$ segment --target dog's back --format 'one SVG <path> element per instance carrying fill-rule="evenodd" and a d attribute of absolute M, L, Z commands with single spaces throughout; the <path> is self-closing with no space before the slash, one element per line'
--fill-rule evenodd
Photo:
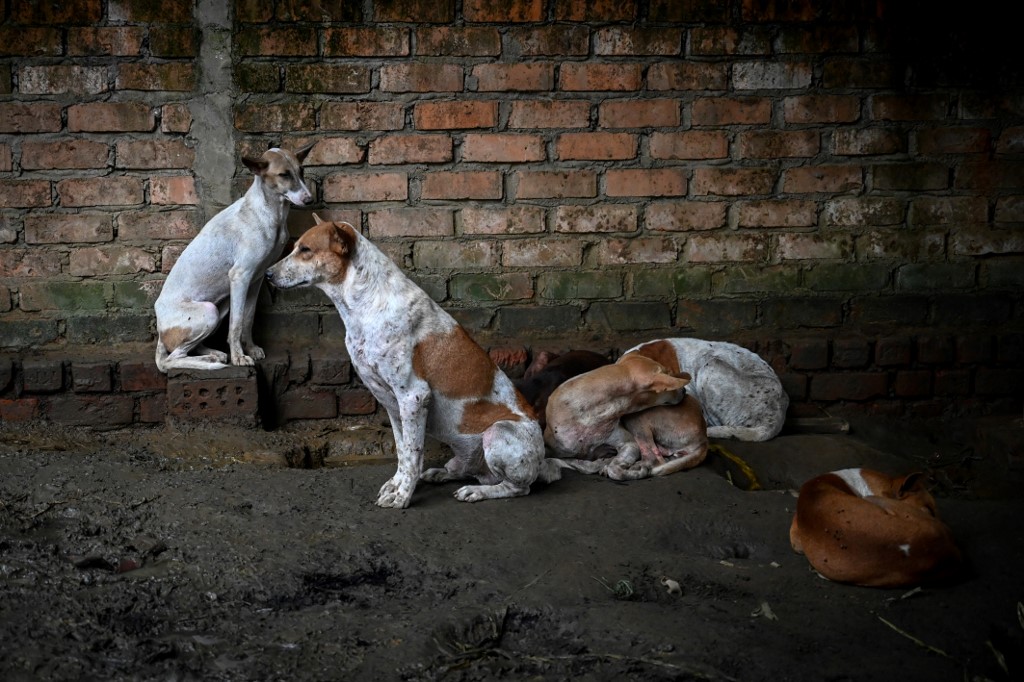
<path fill-rule="evenodd" d="M 811 479 L 801 486 L 790 532 L 791 545 L 795 551 L 805 554 L 811 565 L 822 575 L 834 581 L 874 587 L 897 587 L 946 581 L 956 576 L 961 567 L 961 555 L 950 530 L 938 517 L 934 498 L 924 487 L 919 473 L 893 479 L 877 471 L 855 468 L 826 473 Z"/>
<path fill-rule="evenodd" d="M 516 387 L 533 409 L 542 428 L 546 425 L 546 407 L 551 394 L 556 388 L 571 378 L 609 364 L 611 361 L 601 354 L 586 350 L 572 350 L 560 355 L 547 355 L 542 366 L 536 367 L 539 363 L 530 366 L 523 378 L 513 381 Z"/>

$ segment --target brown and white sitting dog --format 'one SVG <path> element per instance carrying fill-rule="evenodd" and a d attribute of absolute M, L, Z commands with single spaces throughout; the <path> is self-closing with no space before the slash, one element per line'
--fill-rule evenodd
<path fill-rule="evenodd" d="M 790 528 L 790 540 L 794 550 L 805 555 L 813 568 L 824 577 L 834 581 L 872 587 L 902 587 L 942 582 L 952 579 L 959 573 L 962 563 L 961 555 L 949 527 L 938 518 L 935 501 L 924 485 L 920 472 L 894 478 L 871 469 L 850 468 L 824 474 L 808 480 L 800 488 L 796 511 Z"/>
<path fill-rule="evenodd" d="M 550 458 L 561 466 L 585 473 L 601 473 L 617 481 L 649 477 L 654 462 L 641 461 L 641 451 L 636 439 L 622 424 L 623 417 L 649 408 L 679 403 L 684 397 L 689 375 L 673 375 L 657 362 L 640 355 L 632 355 L 567 380 L 552 392 L 546 407 L 547 424 L 544 433 L 545 442 L 560 458 Z"/>
<path fill-rule="evenodd" d="M 323 222 L 316 216 L 317 224 L 298 239 L 292 252 L 266 272 L 267 279 L 279 289 L 316 286 L 332 300 L 344 323 L 346 346 L 354 369 L 390 417 L 398 458 L 397 472 L 381 489 L 376 503 L 382 507 L 407 508 L 419 479 L 435 482 L 476 478 L 480 485 L 466 485 L 455 491 L 455 498 L 466 502 L 526 495 L 537 478 L 549 483 L 562 475 L 557 464 L 546 460 L 542 431 L 530 408 L 505 374 L 463 328 L 373 244 L 347 223 Z M 427 434 L 450 446 L 454 455 L 445 467 L 423 471 L 424 441 Z"/>
<path fill-rule="evenodd" d="M 783 427 L 789 402 L 780 380 L 769 364 L 752 351 L 732 343 L 688 338 L 667 338 L 641 344 L 627 351 L 654 359 L 672 373 L 685 372 L 693 378 L 687 391 L 696 398 L 703 408 L 708 428 L 708 436 L 712 438 L 733 438 L 746 441 L 766 441 L 777 435 Z"/>
<path fill-rule="evenodd" d="M 650 473 L 655 476 L 666 475 L 695 467 L 705 460 L 708 449 L 707 427 L 701 406 L 694 396 L 687 394 L 679 404 L 653 407 L 640 412 L 627 415 L 622 418 L 622 424 L 634 437 L 640 450 L 642 462 L 651 467 Z"/>

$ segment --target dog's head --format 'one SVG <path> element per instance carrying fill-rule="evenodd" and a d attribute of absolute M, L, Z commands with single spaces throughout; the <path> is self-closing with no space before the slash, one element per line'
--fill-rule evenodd
<path fill-rule="evenodd" d="M 672 374 L 662 365 L 656 361 L 641 355 L 633 354 L 625 354 L 615 364 L 626 372 L 635 390 L 635 401 L 638 406 L 649 407 L 679 403 L 686 395 L 685 388 L 691 381 L 690 374 L 683 372 Z"/>
<path fill-rule="evenodd" d="M 344 279 L 356 248 L 357 236 L 353 227 L 349 223 L 323 221 L 315 214 L 316 225 L 304 233 L 296 242 L 290 254 L 267 270 L 266 279 L 276 287 L 283 289 L 326 284 L 340 284 Z"/>
<path fill-rule="evenodd" d="M 302 206 L 312 202 L 313 198 L 305 183 L 301 164 L 316 143 L 312 143 L 294 152 L 276 147 L 269 149 L 259 158 L 243 157 L 242 161 L 251 172 L 260 177 L 266 186 L 273 192 L 297 206 Z"/>

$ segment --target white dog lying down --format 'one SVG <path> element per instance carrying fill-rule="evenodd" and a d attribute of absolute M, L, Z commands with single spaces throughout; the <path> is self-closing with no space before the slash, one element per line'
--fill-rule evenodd
<path fill-rule="evenodd" d="M 688 373 L 692 378 L 687 391 L 696 397 L 702 407 L 707 424 L 707 435 L 711 438 L 733 438 L 746 441 L 766 441 L 778 435 L 784 423 L 789 401 L 778 377 L 770 365 L 755 353 L 735 344 L 691 338 L 667 338 L 648 342 L 629 349 L 624 355 L 639 354 L 657 361 L 673 374 Z"/>
<path fill-rule="evenodd" d="M 292 253 L 265 272 L 272 285 L 282 289 L 315 285 L 333 302 L 344 323 L 346 346 L 357 374 L 388 413 L 396 443 L 398 467 L 394 476 L 381 487 L 376 504 L 384 507 L 407 508 L 419 479 L 435 482 L 476 478 L 480 485 L 466 485 L 455 491 L 455 498 L 466 502 L 526 495 L 536 479 L 550 482 L 562 476 L 558 464 L 545 459 L 543 435 L 532 409 L 507 376 L 457 322 L 399 269 L 384 253 L 347 223 L 322 222 L 314 215 L 318 223 L 299 238 Z M 424 439 L 427 434 L 450 446 L 454 455 L 444 467 L 423 471 Z"/>

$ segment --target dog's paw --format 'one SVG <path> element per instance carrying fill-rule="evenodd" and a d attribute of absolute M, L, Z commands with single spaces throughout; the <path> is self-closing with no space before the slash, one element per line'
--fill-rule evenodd
<path fill-rule="evenodd" d="M 231 364 L 237 366 L 253 366 L 255 362 L 252 357 L 243 354 L 241 355 L 233 356 L 231 359 Z"/>
<path fill-rule="evenodd" d="M 436 467 L 424 471 L 421 475 L 421 480 L 431 483 L 442 483 L 453 479 L 447 469 L 438 467 Z"/>
<path fill-rule="evenodd" d="M 453 495 L 457 500 L 464 502 L 476 502 L 491 498 L 489 495 L 484 494 L 484 489 L 490 486 L 463 486 L 454 492 Z"/>
<path fill-rule="evenodd" d="M 391 479 L 383 485 L 379 492 L 378 498 L 376 504 L 381 507 L 402 509 L 408 507 L 411 497 L 412 490 Z"/>
<path fill-rule="evenodd" d="M 266 358 L 266 353 L 261 347 L 253 345 L 248 350 L 248 355 L 255 360 L 262 360 Z"/>
<path fill-rule="evenodd" d="M 646 464 L 637 464 L 630 467 L 624 467 L 614 464 L 610 464 L 602 471 L 609 479 L 620 481 L 637 480 L 647 478 L 651 476 L 651 467 Z"/>

